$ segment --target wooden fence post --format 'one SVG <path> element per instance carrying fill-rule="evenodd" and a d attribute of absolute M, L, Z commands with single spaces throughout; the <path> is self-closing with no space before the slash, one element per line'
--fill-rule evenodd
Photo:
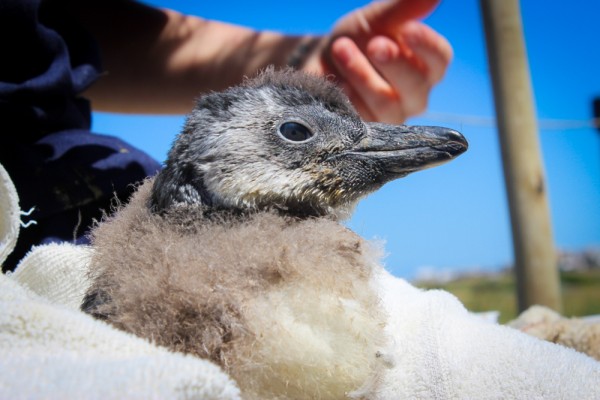
<path fill-rule="evenodd" d="M 554 248 L 545 180 L 539 145 L 537 125 L 518 0 L 480 0 L 487 44 L 489 64 L 492 80 L 505 179 L 511 218 L 519 311 L 535 304 L 545 305 L 558 311 L 562 310 L 557 254 Z"/>

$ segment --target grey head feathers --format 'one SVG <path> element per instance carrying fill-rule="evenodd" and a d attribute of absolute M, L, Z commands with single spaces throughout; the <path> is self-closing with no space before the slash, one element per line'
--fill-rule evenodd
<path fill-rule="evenodd" d="M 198 205 L 211 210 L 248 211 L 274 209 L 299 216 L 346 216 L 359 199 L 391 180 L 450 159 L 466 150 L 467 143 L 459 133 L 445 128 L 397 126 L 363 122 L 346 97 L 335 85 L 322 78 L 289 70 L 279 71 L 268 69 L 256 78 L 248 80 L 242 85 L 217 93 L 210 93 L 200 97 L 169 153 L 165 167 L 155 179 L 150 202 L 151 211 L 161 213 L 179 205 Z"/>

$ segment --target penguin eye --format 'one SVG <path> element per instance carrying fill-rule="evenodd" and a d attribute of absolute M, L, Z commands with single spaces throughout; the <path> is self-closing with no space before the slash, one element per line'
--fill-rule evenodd
<path fill-rule="evenodd" d="M 306 141 L 314 136 L 312 132 L 305 126 L 299 123 L 295 122 L 286 122 L 281 124 L 278 131 L 281 136 L 286 139 L 290 141 L 297 142 L 301 142 Z"/>

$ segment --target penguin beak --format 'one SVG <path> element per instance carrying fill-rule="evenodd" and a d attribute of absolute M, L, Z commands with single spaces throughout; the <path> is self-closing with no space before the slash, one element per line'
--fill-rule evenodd
<path fill-rule="evenodd" d="M 388 181 L 402 177 L 412 172 L 436 166 L 453 159 L 467 150 L 468 144 L 462 134 L 449 128 L 426 126 L 391 125 L 379 123 L 367 123 L 368 132 L 354 147 L 344 154 L 362 163 L 370 164 L 382 173 L 382 181 Z"/>

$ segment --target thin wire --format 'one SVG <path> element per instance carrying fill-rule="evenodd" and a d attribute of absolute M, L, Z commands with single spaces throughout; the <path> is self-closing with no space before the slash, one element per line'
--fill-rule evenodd
<path fill-rule="evenodd" d="M 26 223 L 25 223 L 22 221 L 20 221 L 20 223 L 21 227 L 26 228 L 27 228 L 32 225 L 37 225 L 37 221 L 33 220 L 31 220 Z M 30 216 L 35 210 L 36 207 L 35 206 L 30 209 L 31 210 L 25 211 L 20 211 L 20 215 L 25 216 Z"/>
<path fill-rule="evenodd" d="M 29 209 L 31 210 L 24 212 L 26 211 L 20 211 L 20 215 L 26 216 L 30 216 L 35 210 L 36 207 L 34 206 Z"/>
<path fill-rule="evenodd" d="M 453 123 L 481 127 L 496 127 L 496 118 L 492 117 L 469 115 L 462 115 L 449 113 L 435 112 L 428 112 L 420 117 L 444 123 Z M 600 126 L 600 118 L 594 118 L 586 120 L 571 120 L 549 119 L 538 119 L 538 128 L 541 130 L 563 130 L 598 129 Z"/>

